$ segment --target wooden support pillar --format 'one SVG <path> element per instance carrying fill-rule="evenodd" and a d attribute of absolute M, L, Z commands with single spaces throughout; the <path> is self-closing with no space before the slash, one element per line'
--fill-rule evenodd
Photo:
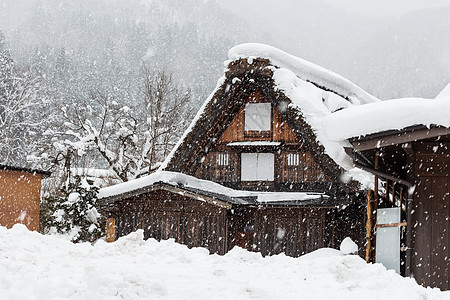
<path fill-rule="evenodd" d="M 111 217 L 109 217 L 108 219 L 107 217 L 106 230 L 106 242 L 114 242 L 116 238 L 116 219 Z"/>
<path fill-rule="evenodd" d="M 392 181 L 392 202 L 394 205 L 395 206 L 397 204 L 395 200 L 396 186 L 396 182 L 394 181 Z M 401 208 L 401 201 L 400 199 L 400 205 L 399 205 Z"/>
<path fill-rule="evenodd" d="M 367 214 L 366 229 L 366 262 L 368 263 L 370 262 L 371 254 L 371 249 L 372 245 L 371 240 L 372 240 L 373 220 L 373 213 L 372 209 L 373 201 L 373 191 L 369 190 L 367 194 L 367 206 L 366 210 Z"/>
<path fill-rule="evenodd" d="M 379 188 L 378 190 L 379 182 L 379 176 L 375 174 L 374 179 L 374 187 L 373 208 L 373 218 L 372 220 L 373 224 L 376 224 L 379 199 Z M 372 245 L 373 245 L 371 249 L 371 261 L 375 262 L 376 237 L 376 233 L 374 229 L 373 228 L 375 227 L 372 227 Z M 379 169 L 379 154 L 378 152 L 375 154 L 375 158 L 374 169 L 377 170 Z"/>

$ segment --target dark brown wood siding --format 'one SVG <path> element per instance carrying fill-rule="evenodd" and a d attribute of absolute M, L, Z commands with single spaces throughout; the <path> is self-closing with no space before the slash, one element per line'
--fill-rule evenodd
<path fill-rule="evenodd" d="M 324 182 L 331 182 L 324 172 L 320 165 L 316 163 L 312 155 L 303 148 L 297 145 L 295 146 L 289 145 L 284 148 L 288 150 L 274 151 L 275 163 L 274 178 L 274 182 L 281 183 Z M 236 149 L 232 147 L 221 146 L 216 148 L 213 152 L 208 153 L 200 167 L 196 171 L 195 176 L 199 178 L 227 184 L 231 184 L 231 186 L 236 188 L 241 187 L 251 187 L 251 182 L 241 183 L 241 152 L 270 152 L 269 150 L 259 149 Z M 218 156 L 221 154 L 228 154 L 228 165 L 219 165 L 219 161 Z M 298 165 L 288 165 L 288 155 L 298 155 Z M 273 183 L 266 182 L 265 184 L 270 187 L 274 187 Z"/>
<path fill-rule="evenodd" d="M 203 179 L 211 180 L 217 182 L 236 182 L 240 181 L 240 154 L 232 149 L 225 149 L 223 150 L 215 151 L 208 153 L 203 162 L 200 168 L 198 168 L 195 174 L 196 177 Z M 218 158 L 219 154 L 228 154 L 228 165 L 219 165 Z"/>
<path fill-rule="evenodd" d="M 144 239 L 153 238 L 159 240 L 172 238 L 176 241 L 191 247 L 205 247 L 212 253 L 224 254 L 227 249 L 226 239 L 227 233 L 227 223 L 226 210 L 222 208 L 200 201 L 169 192 L 160 190 L 152 192 L 142 196 L 127 200 L 121 201 L 118 225 L 118 233 L 119 237 L 130 233 L 138 229 L 144 229 Z"/>
<path fill-rule="evenodd" d="M 255 240 L 256 249 L 264 255 L 269 255 L 281 253 L 295 257 L 318 249 L 324 246 L 325 214 L 327 209 L 295 209 L 283 208 L 273 209 L 268 208 L 257 212 L 256 218 L 255 231 L 256 231 Z"/>
<path fill-rule="evenodd" d="M 415 182 L 416 186 L 412 210 L 413 232 L 413 251 L 411 268 L 415 279 L 420 283 L 426 286 L 438 287 L 444 290 L 450 290 L 450 240 L 449 238 L 450 226 L 450 155 L 448 152 L 449 143 L 440 143 L 418 143 L 415 145 L 414 166 L 413 171 L 415 175 Z"/>
<path fill-rule="evenodd" d="M 144 229 L 144 239 L 153 238 L 159 240 L 173 238 L 177 242 L 192 247 L 205 247 L 212 253 L 224 254 L 235 246 L 241 247 L 251 251 L 259 252 L 264 256 L 284 253 L 289 256 L 296 257 L 323 247 L 338 248 L 342 239 L 349 235 L 363 249 L 363 238 L 358 234 L 363 232 L 363 210 L 356 211 L 347 209 L 338 212 L 336 208 L 288 207 L 279 207 L 263 206 L 259 207 L 237 206 L 230 209 L 221 208 L 201 201 L 163 190 L 157 190 L 145 195 L 121 201 L 118 217 L 118 237 L 128 234 L 138 229 Z M 353 227 L 345 226 L 351 223 Z"/>
<path fill-rule="evenodd" d="M 278 159 L 279 163 L 278 174 L 277 174 L 279 182 L 330 182 L 330 180 L 325 174 L 319 164 L 317 164 L 311 154 L 302 148 L 300 151 L 283 151 L 279 154 Z M 298 154 L 298 165 L 291 164 L 290 166 L 288 163 L 288 155 L 296 155 Z"/>
<path fill-rule="evenodd" d="M 296 257 L 313 251 L 323 247 L 339 248 L 340 242 L 349 235 L 363 250 L 364 241 L 363 232 L 364 215 L 362 210 L 346 209 L 339 212 L 334 208 L 288 207 L 261 207 L 251 209 L 237 210 L 236 215 L 231 218 L 231 223 L 229 239 L 232 246 L 237 245 L 251 251 L 259 252 L 264 256 L 284 253 L 289 256 Z"/>

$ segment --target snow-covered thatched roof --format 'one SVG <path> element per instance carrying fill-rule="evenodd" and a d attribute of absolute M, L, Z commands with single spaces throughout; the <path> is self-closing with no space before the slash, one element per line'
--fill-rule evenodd
<path fill-rule="evenodd" d="M 345 78 L 326 69 L 267 45 L 252 43 L 237 46 L 229 50 L 229 59 L 226 63 L 229 69 L 234 61 L 246 59 L 250 66 L 258 59 L 267 59 L 270 65 L 266 68 L 271 70 L 275 89 L 290 99 L 289 108 L 293 109 L 298 112 L 299 118 L 304 119 L 314 132 L 318 144 L 324 147 L 324 152 L 339 166 L 345 170 L 354 170 L 351 158 L 345 153 L 344 148 L 352 146 L 347 142 L 349 138 L 367 135 L 379 132 L 405 128 L 416 125 L 428 126 L 433 125 L 450 127 L 450 100 L 447 96 L 447 88 L 435 99 L 410 98 L 406 99 L 379 100 Z M 195 126 L 205 118 L 205 109 L 213 102 L 217 102 L 217 92 L 221 89 L 229 89 L 229 79 L 225 76 L 219 79 L 216 89 L 205 102 L 188 129 L 162 165 L 161 170 L 166 168 Z M 235 84 L 238 79 L 233 78 L 231 83 Z"/>
<path fill-rule="evenodd" d="M 289 70 L 297 76 L 298 78 L 322 88 L 333 92 L 348 100 L 353 104 L 363 104 L 381 101 L 358 86 L 347 79 L 329 70 L 310 62 L 287 53 L 271 46 L 257 43 L 248 43 L 235 46 L 229 50 L 228 55 L 230 60 L 236 60 L 242 58 L 264 58 L 269 59 L 271 64 L 279 68 L 284 68 Z"/>
<path fill-rule="evenodd" d="M 219 79 L 217 86 L 202 106 L 191 124 L 160 168 L 160 170 L 171 170 L 180 163 L 178 158 L 187 156 L 185 151 L 192 151 L 192 148 L 198 148 L 196 134 L 204 124 L 216 116 L 211 115 L 212 107 L 219 106 L 221 101 L 229 101 L 226 95 L 247 87 L 242 85 L 242 77 L 237 77 L 236 72 L 240 72 L 239 62 L 246 59 L 247 75 L 253 76 L 257 71 L 265 75 L 269 74 L 273 92 L 282 94 L 290 103 L 284 110 L 289 110 L 285 117 L 292 116 L 290 125 L 305 137 L 304 131 L 309 130 L 312 134 L 307 134 L 315 145 L 311 149 L 323 146 L 324 150 L 317 150 L 316 153 L 323 153 L 333 160 L 336 167 L 330 166 L 334 173 L 341 173 L 337 168 L 348 170 L 354 169 L 351 158 L 345 153 L 344 148 L 350 145 L 347 141 L 337 141 L 328 138 L 322 125 L 322 119 L 336 111 L 363 104 L 381 102 L 377 98 L 369 94 L 345 78 L 314 64 L 296 57 L 270 46 L 252 43 L 239 45 L 229 50 L 229 61 L 225 62 L 228 68 L 224 76 Z M 258 84 L 257 80 L 250 79 L 250 84 Z M 307 127 L 296 125 L 306 121 Z M 261 67 L 260 61 L 264 59 L 267 63 Z M 326 157 L 320 161 L 327 161 Z M 278 105 L 278 109 L 284 109 Z"/>

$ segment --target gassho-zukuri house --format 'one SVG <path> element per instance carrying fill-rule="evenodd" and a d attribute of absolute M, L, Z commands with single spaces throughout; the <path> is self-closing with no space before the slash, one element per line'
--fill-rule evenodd
<path fill-rule="evenodd" d="M 381 101 L 337 74 L 269 46 L 258 44 L 243 44 L 230 49 L 225 75 L 219 80 L 216 88 L 200 109 L 190 126 L 157 172 L 132 181 L 101 189 L 99 196 L 103 211 L 109 216 L 107 237 L 110 241 L 138 229 L 143 229 L 145 238 L 166 239 L 171 238 L 190 247 L 206 247 L 213 253 L 224 254 L 236 245 L 266 255 L 281 253 L 295 257 L 322 247 L 338 248 L 344 237 L 351 237 L 359 246 L 359 254 L 369 262 L 379 262 L 405 276 L 413 276 L 421 285 L 450 289 L 450 246 L 449 239 L 450 220 L 450 91 L 444 91 L 435 99 L 408 98 Z"/>

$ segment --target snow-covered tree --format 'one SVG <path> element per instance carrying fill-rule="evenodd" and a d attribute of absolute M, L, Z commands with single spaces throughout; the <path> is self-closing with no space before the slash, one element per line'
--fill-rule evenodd
<path fill-rule="evenodd" d="M 56 150 L 55 158 L 64 162 L 68 173 L 74 159 L 89 155 L 96 156 L 98 162 L 105 161 L 122 181 L 128 181 L 155 170 L 174 145 L 190 119 L 191 111 L 188 107 L 190 98 L 190 93 L 176 86 L 171 76 L 163 72 L 151 72 L 144 69 L 144 79 L 141 100 L 138 104 L 132 107 L 118 102 L 111 93 L 92 92 L 89 99 L 79 99 L 61 107 L 61 122 L 63 126 L 57 131 L 48 132 L 55 140 L 53 144 Z"/>
<path fill-rule="evenodd" d="M 49 102 L 51 97 L 46 91 L 41 77 L 35 75 L 31 68 L 18 67 L 14 63 L 6 44 L 3 34 L 0 33 L 0 163 L 4 164 L 25 165 L 27 161 L 27 157 L 34 154 L 37 151 L 40 144 L 41 133 L 45 130 L 49 119 L 46 115 Z"/>

